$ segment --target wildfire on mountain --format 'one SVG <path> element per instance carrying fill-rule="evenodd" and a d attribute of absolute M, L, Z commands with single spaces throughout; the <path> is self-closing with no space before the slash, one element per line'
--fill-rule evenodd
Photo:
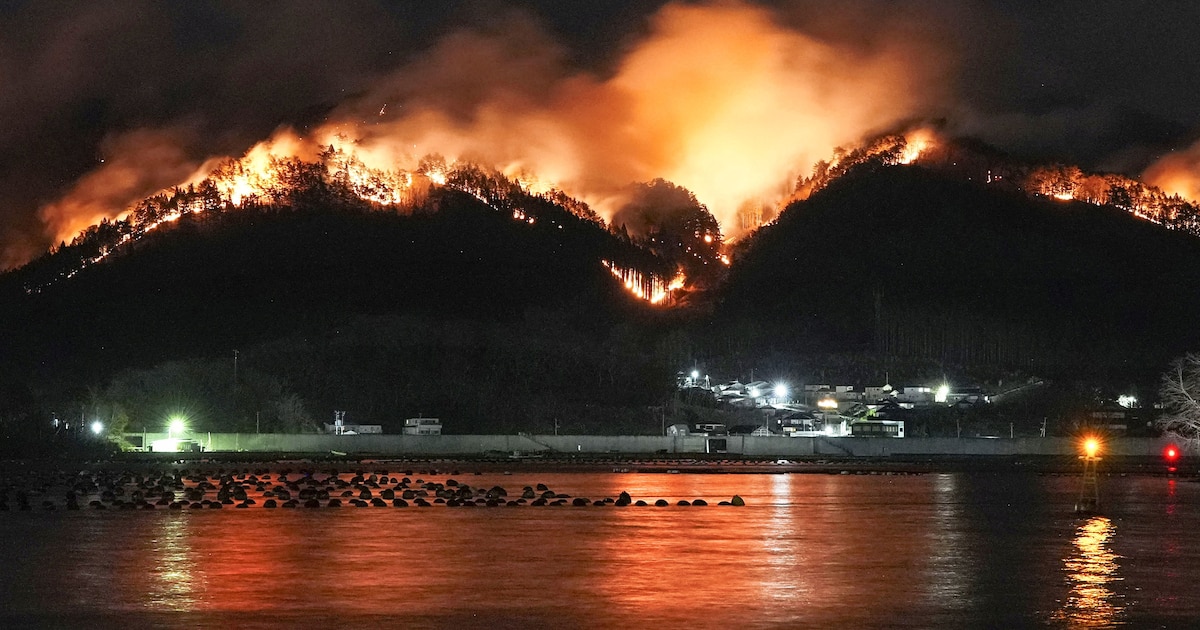
<path fill-rule="evenodd" d="M 191 157 L 171 130 L 138 130 L 114 137 L 104 146 L 106 160 L 40 212 L 49 232 L 64 243 L 97 232 L 112 232 L 84 260 L 100 260 L 114 248 L 184 214 L 257 205 L 291 205 L 315 185 L 400 213 L 421 206 L 437 186 L 465 192 L 517 220 L 533 226 L 538 218 L 509 202 L 506 186 L 594 216 L 633 239 L 685 269 L 688 283 L 701 287 L 731 262 L 725 245 L 771 221 L 791 201 L 805 198 L 860 164 L 922 165 L 945 144 L 935 129 L 911 123 L 935 110 L 945 90 L 941 56 L 934 46 L 883 32 L 867 47 L 802 31 L 768 8 L 737 2 L 668 4 L 653 16 L 648 29 L 603 76 L 569 69 L 556 45 L 537 29 L 459 30 L 330 111 L 324 121 L 302 131 L 285 125 L 241 154 Z M 1038 196 L 1120 206 L 1140 217 L 1174 227 L 1191 225 L 1193 213 L 1175 193 L 1196 198 L 1196 147 L 1146 172 L 1162 191 L 1113 174 L 1086 174 L 1073 167 L 1043 167 L 1002 180 Z M 714 220 L 702 230 L 681 229 L 664 216 L 675 210 L 641 203 L 639 186 L 664 181 L 694 197 L 695 215 Z M 604 263 L 634 295 L 658 304 L 676 281 L 611 263 Z"/>
<path fill-rule="evenodd" d="M 446 185 L 446 172 L 417 168 L 422 156 L 439 152 L 450 163 L 467 161 L 501 172 L 535 194 L 561 189 L 609 219 L 627 202 L 622 191 L 631 183 L 662 178 L 694 192 L 719 222 L 726 237 L 739 237 L 738 207 L 749 198 L 777 206 L 789 197 L 789 182 L 834 149 L 920 114 L 940 93 L 941 58 L 933 47 L 883 33 L 871 48 L 817 37 L 790 26 L 773 10 L 738 1 L 704 4 L 669 3 L 651 19 L 647 35 L 633 44 L 605 78 L 568 69 L 555 42 L 521 22 L 500 31 L 467 30 L 456 32 L 330 112 L 327 121 L 303 132 L 285 127 L 238 157 L 212 156 L 189 162 L 185 152 L 139 163 L 135 182 L 130 157 L 143 153 L 152 133 L 127 134 L 110 143 L 108 160 L 40 214 L 58 240 L 67 240 L 102 218 L 117 219 L 147 195 L 212 179 L 224 201 L 236 205 L 278 194 L 276 181 L 292 174 L 292 159 L 311 163 L 332 147 L 347 163 L 327 165 L 353 186 L 360 197 L 385 205 L 402 205 L 421 193 L 418 174 L 434 185 Z M 167 149 L 169 134 L 159 134 L 154 146 Z"/>

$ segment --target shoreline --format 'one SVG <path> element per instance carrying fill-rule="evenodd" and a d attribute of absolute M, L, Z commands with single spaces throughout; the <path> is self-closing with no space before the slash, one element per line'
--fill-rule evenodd
<path fill-rule="evenodd" d="M 525 472 L 647 474 L 816 474 L 895 475 L 951 473 L 1023 473 L 1065 475 L 1082 475 L 1083 466 L 1080 457 L 1037 455 L 1001 455 L 985 456 L 937 455 L 870 457 L 810 457 L 772 458 L 709 456 L 670 457 L 661 455 L 587 454 L 554 457 L 486 455 L 436 456 L 401 456 L 369 453 L 339 454 L 240 452 L 203 453 L 121 453 L 105 459 L 57 458 L 0 460 L 0 474 L 11 471 L 58 470 L 68 467 L 81 470 L 174 468 L 201 469 L 238 468 L 259 466 L 311 469 L 384 466 L 401 466 L 462 471 L 458 474 Z M 1100 459 L 1100 474 L 1165 476 L 1200 480 L 1200 461 L 1185 459 L 1172 465 L 1159 458 L 1140 456 L 1116 456 Z"/>

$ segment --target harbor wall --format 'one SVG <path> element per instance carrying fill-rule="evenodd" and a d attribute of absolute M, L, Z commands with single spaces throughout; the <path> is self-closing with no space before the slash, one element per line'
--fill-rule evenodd
<path fill-rule="evenodd" d="M 303 434 L 190 433 L 184 437 L 195 440 L 207 451 L 233 452 L 318 453 L 341 452 L 352 454 L 411 455 L 418 456 L 482 455 L 490 453 L 553 454 L 587 453 L 646 454 L 726 454 L 756 457 L 829 457 L 944 456 L 1078 455 L 1080 451 L 1079 439 L 1068 438 L 893 438 L 831 437 L 684 436 L 498 435 L 452 435 L 430 436 L 373 434 L 349 435 Z M 1159 456 L 1170 441 L 1164 438 L 1117 438 L 1106 441 L 1102 454 L 1112 456 Z M 146 444 L 167 434 L 145 434 Z"/>

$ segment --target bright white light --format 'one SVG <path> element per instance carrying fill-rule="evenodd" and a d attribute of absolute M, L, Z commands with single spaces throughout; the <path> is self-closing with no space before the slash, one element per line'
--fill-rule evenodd
<path fill-rule="evenodd" d="M 1117 401 L 1120 406 L 1127 408 L 1134 408 L 1137 404 L 1137 397 L 1130 395 L 1122 395 L 1118 397 Z"/>
<path fill-rule="evenodd" d="M 826 409 L 836 409 L 838 405 L 837 401 L 832 398 L 824 398 L 819 400 L 817 404 L 819 408 Z"/>
<path fill-rule="evenodd" d="M 760 396 L 760 392 L 758 388 L 757 387 L 753 387 L 749 389 L 749 396 L 753 398 L 756 398 Z"/>
<path fill-rule="evenodd" d="M 151 452 L 180 452 L 180 446 L 183 441 L 177 438 L 169 438 L 152 441 L 150 447 Z"/>
<path fill-rule="evenodd" d="M 787 397 L 788 393 L 788 387 L 784 384 L 781 383 L 774 386 L 774 396 L 777 398 L 783 398 Z"/>
<path fill-rule="evenodd" d="M 948 399 L 949 390 L 949 386 L 947 384 L 943 384 L 936 389 L 935 398 L 935 402 L 940 403 L 946 403 Z"/>
<path fill-rule="evenodd" d="M 98 435 L 102 433 L 104 428 L 102 423 L 98 420 L 91 423 L 91 429 L 94 434 Z"/>
<path fill-rule="evenodd" d="M 691 373 L 691 378 L 694 380 L 699 378 L 699 374 L 698 370 L 693 370 Z"/>
<path fill-rule="evenodd" d="M 182 434 L 185 429 L 183 418 L 175 417 L 170 419 L 168 430 L 168 437 L 172 436 L 175 434 Z"/>

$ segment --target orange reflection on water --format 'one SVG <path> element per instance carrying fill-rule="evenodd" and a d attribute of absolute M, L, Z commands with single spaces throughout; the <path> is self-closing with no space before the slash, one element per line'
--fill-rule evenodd
<path fill-rule="evenodd" d="M 1110 519 L 1098 516 L 1090 519 L 1077 529 L 1074 541 L 1075 552 L 1064 560 L 1064 568 L 1072 589 L 1055 617 L 1081 627 L 1096 627 L 1112 625 L 1123 612 L 1122 597 L 1114 593 L 1110 585 L 1123 579 L 1117 573 L 1119 566 L 1117 562 L 1118 556 L 1110 549 L 1116 528 Z"/>
<path fill-rule="evenodd" d="M 765 598 L 769 598 L 773 605 L 796 605 L 802 603 L 806 598 L 814 596 L 813 585 L 809 583 L 810 572 L 795 570 L 799 566 L 804 566 L 809 554 L 803 539 L 799 534 L 802 530 L 802 524 L 797 517 L 797 511 L 791 504 L 793 474 L 773 475 L 771 484 L 773 504 L 767 527 L 763 533 L 763 543 L 767 556 L 767 574 L 762 577 L 761 590 Z M 836 533 L 829 532 L 830 537 Z"/>
<path fill-rule="evenodd" d="M 151 577 L 146 605 L 150 609 L 164 611 L 190 610 L 196 603 L 199 595 L 203 592 L 205 579 L 202 572 L 197 571 L 196 560 L 192 544 L 193 540 L 184 515 L 174 514 L 161 521 L 156 537 L 152 540 L 150 553 L 144 556 L 150 563 L 147 574 Z"/>

